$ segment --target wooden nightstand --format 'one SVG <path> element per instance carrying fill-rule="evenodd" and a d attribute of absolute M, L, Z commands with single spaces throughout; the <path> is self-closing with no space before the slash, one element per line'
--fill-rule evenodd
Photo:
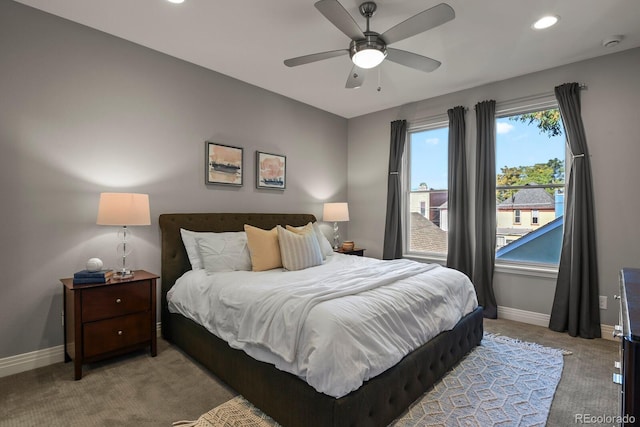
<path fill-rule="evenodd" d="M 65 362 L 74 360 L 74 380 L 81 380 L 83 364 L 130 352 L 130 351 L 148 346 L 152 357 L 157 356 L 156 319 L 156 279 L 160 276 L 138 269 L 132 278 L 124 280 L 113 280 L 107 283 L 74 285 L 72 278 L 61 279 L 64 291 L 64 316 Z"/>
<path fill-rule="evenodd" d="M 361 248 L 355 248 L 351 250 L 344 250 L 341 248 L 333 251 L 336 251 L 334 252 L 350 255 L 360 256 L 364 256 L 364 251 L 367 249 Z"/>

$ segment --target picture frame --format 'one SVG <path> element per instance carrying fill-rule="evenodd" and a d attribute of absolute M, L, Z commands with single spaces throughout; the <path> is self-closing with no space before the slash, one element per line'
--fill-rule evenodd
<path fill-rule="evenodd" d="M 243 148 L 207 141 L 205 144 L 205 183 L 210 184 L 234 186 L 243 186 Z"/>
<path fill-rule="evenodd" d="M 277 154 L 256 151 L 256 188 L 261 189 L 265 189 L 284 190 L 286 187 L 286 156 Z"/>

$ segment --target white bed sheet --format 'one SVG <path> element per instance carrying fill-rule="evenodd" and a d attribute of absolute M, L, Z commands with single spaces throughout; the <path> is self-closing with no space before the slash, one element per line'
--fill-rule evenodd
<path fill-rule="evenodd" d="M 207 275 L 204 270 L 189 271 L 179 279 L 168 293 L 169 311 L 186 316 L 229 343 L 231 347 L 243 350 L 255 359 L 274 364 L 277 368 L 299 376 L 318 391 L 339 398 L 360 387 L 363 382 L 383 372 L 397 363 L 406 355 L 441 332 L 452 329 L 459 320 L 478 306 L 475 291 L 469 279 L 463 273 L 434 264 L 425 264 L 406 260 L 382 261 L 371 258 L 334 254 L 322 265 L 298 271 L 272 270 L 261 272 L 236 271 Z M 343 285 L 354 272 L 363 273 L 368 284 L 363 287 L 357 284 L 350 290 Z M 312 280 L 319 281 L 321 290 L 307 299 L 307 288 Z M 294 295 L 302 299 L 305 309 L 293 303 Z M 276 306 L 276 312 L 269 314 L 263 306 Z M 299 320 L 290 316 L 297 310 L 303 317 Z M 395 271 L 400 273 L 399 280 L 390 280 Z M 325 296 L 336 293 L 336 298 Z M 373 279 L 383 277 L 381 281 Z"/>

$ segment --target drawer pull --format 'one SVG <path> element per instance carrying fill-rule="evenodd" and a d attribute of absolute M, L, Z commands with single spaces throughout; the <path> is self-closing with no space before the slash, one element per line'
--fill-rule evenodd
<path fill-rule="evenodd" d="M 623 336 L 623 329 L 621 325 L 615 325 L 614 328 L 613 333 L 613 337 L 616 338 L 622 336 Z"/>
<path fill-rule="evenodd" d="M 118 298 L 114 301 L 119 304 L 120 303 L 123 301 L 119 298 Z"/>
<path fill-rule="evenodd" d="M 116 333 L 120 336 L 123 335 L 123 331 L 121 330 L 120 330 Z"/>

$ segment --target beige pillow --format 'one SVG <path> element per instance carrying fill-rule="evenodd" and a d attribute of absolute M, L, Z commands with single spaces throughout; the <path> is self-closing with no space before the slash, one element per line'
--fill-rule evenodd
<path fill-rule="evenodd" d="M 313 226 L 314 225 L 310 222 L 304 226 L 299 226 L 297 227 L 289 225 L 286 225 L 286 230 L 291 231 L 297 234 L 305 234 L 311 232 L 309 231 L 314 231 Z"/>
<path fill-rule="evenodd" d="M 278 239 L 283 267 L 288 270 L 295 271 L 322 264 L 323 258 L 320 247 L 313 228 L 301 233 L 289 231 L 280 226 L 277 226 Z"/>
<path fill-rule="evenodd" d="M 247 235 L 247 244 L 249 249 L 253 271 L 263 271 L 283 267 L 282 263 L 278 241 L 278 236 L 277 229 L 265 230 L 245 224 L 244 229 Z"/>

